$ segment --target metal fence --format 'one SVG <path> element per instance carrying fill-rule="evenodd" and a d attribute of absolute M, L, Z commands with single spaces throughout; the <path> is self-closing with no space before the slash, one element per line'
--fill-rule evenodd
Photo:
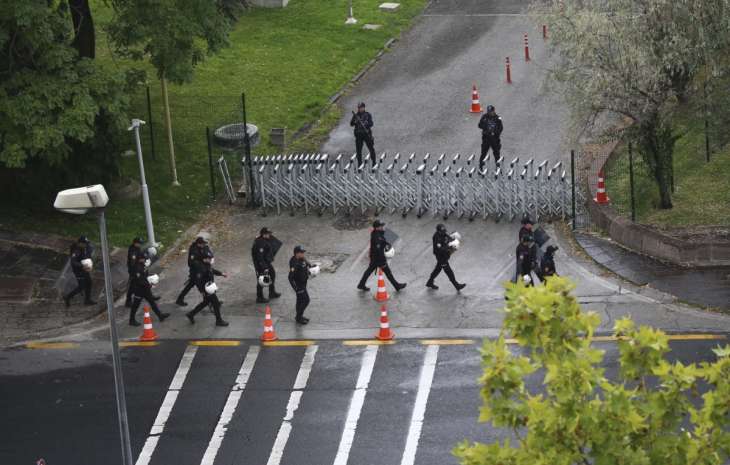
<path fill-rule="evenodd" d="M 484 170 L 479 170 L 474 153 L 464 158 L 460 154 L 417 157 L 415 153 L 408 155 L 381 153 L 374 165 L 367 163 L 357 166 L 356 155 L 298 154 L 255 156 L 251 161 L 254 181 L 253 198 L 266 215 L 270 211 L 281 215 L 282 210 L 299 211 L 321 215 L 327 212 L 334 214 L 373 211 L 377 213 L 428 215 L 474 219 L 479 217 L 512 220 L 527 213 L 535 221 L 572 217 L 576 214 L 584 214 L 584 197 L 580 191 L 572 189 L 570 167 L 564 167 L 562 162 L 537 161 L 532 159 L 521 162 L 518 157 L 510 161 L 500 159 L 495 163 L 487 158 Z M 248 166 L 244 158 L 243 167 Z"/>

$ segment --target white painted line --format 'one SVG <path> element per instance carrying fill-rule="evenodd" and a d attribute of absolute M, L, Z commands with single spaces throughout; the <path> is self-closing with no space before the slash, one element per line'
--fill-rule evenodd
<path fill-rule="evenodd" d="M 173 408 L 197 352 L 198 347 L 189 345 L 186 349 L 183 355 L 155 420 L 148 437 L 138 458 L 134 465 L 148 465 L 155 450 L 160 436 L 164 430 L 165 425 Z"/>
<path fill-rule="evenodd" d="M 357 426 L 373 370 L 378 349 L 378 345 L 368 345 L 363 355 L 362 363 L 355 390 L 352 397 L 347 416 L 343 432 L 334 463 L 334 465 L 346 465 L 354 438 Z"/>
<path fill-rule="evenodd" d="M 438 345 L 430 345 L 427 349 L 424 360 L 419 381 L 419 385 L 413 411 L 407 438 L 402 458 L 401 465 L 414 465 L 415 459 L 424 419 L 428 399 L 434 375 L 439 347 Z"/>
<path fill-rule="evenodd" d="M 227 431 L 227 427 L 233 417 L 253 369 L 260 351 L 260 346 L 250 346 L 240 369 L 237 377 L 228 397 L 220 417 L 201 462 L 201 465 L 213 465 L 219 449 Z"/>
<path fill-rule="evenodd" d="M 312 345 L 307 347 L 286 408 L 286 412 L 279 430 L 266 465 L 279 465 L 290 434 L 292 429 L 291 422 L 295 412 L 298 408 L 301 398 L 303 394 L 303 390 L 306 386 L 314 361 L 315 355 L 318 349 L 318 345 Z"/>

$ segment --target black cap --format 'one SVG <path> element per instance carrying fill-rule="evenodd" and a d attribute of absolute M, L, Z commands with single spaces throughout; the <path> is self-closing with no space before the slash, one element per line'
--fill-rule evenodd
<path fill-rule="evenodd" d="M 488 112 L 490 112 L 495 111 L 495 107 L 492 105 L 487 105 L 486 110 Z"/>
<path fill-rule="evenodd" d="M 441 224 L 437 224 L 436 229 L 438 231 L 446 231 L 446 229 L 445 225 L 440 223 Z"/>
<path fill-rule="evenodd" d="M 260 231 L 260 235 L 271 234 L 273 233 L 266 227 L 263 227 Z"/>
<path fill-rule="evenodd" d="M 206 244 L 207 242 L 205 238 L 201 236 L 198 236 L 195 241 L 196 244 Z"/>
<path fill-rule="evenodd" d="M 78 242 L 81 243 L 89 243 L 89 240 L 87 236 L 83 235 L 79 237 Z"/>
<path fill-rule="evenodd" d="M 534 224 L 530 218 L 529 215 L 524 215 L 521 221 L 522 226 L 523 225 L 528 224 Z"/>
<path fill-rule="evenodd" d="M 294 254 L 299 253 L 303 253 L 307 251 L 302 247 L 303 246 L 298 245 L 294 247 Z"/>
<path fill-rule="evenodd" d="M 373 228 L 377 228 L 380 227 L 385 226 L 385 223 L 379 220 L 375 220 L 372 225 Z"/>
<path fill-rule="evenodd" d="M 144 242 L 140 237 L 135 237 L 132 242 L 134 243 L 138 243 L 140 244 Z"/>
<path fill-rule="evenodd" d="M 359 102 L 357 106 L 357 108 L 365 108 L 366 106 L 367 105 L 363 102 Z"/>

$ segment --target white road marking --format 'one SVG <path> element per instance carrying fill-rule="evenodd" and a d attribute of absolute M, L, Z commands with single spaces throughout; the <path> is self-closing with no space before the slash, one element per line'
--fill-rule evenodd
<path fill-rule="evenodd" d="M 428 399 L 434 375 L 439 347 L 438 345 L 429 345 L 426 351 L 419 381 L 419 385 L 413 411 L 407 438 L 402 458 L 401 465 L 414 465 L 415 459 L 424 419 Z"/>
<path fill-rule="evenodd" d="M 240 369 L 234 385 L 230 392 L 220 417 L 201 462 L 201 465 L 213 465 L 219 449 L 227 431 L 227 427 L 233 417 L 253 369 L 260 351 L 260 346 L 250 346 Z"/>
<path fill-rule="evenodd" d="M 307 347 L 286 408 L 286 412 L 279 430 L 266 465 L 276 465 L 280 464 L 290 434 L 292 429 L 291 421 L 298 407 L 310 374 L 318 347 L 317 345 L 312 345 Z"/>
<path fill-rule="evenodd" d="M 198 347 L 189 345 L 186 349 L 183 355 L 152 427 L 148 437 L 138 458 L 135 465 L 148 465 L 155 450 L 160 436 L 164 430 L 165 425 L 168 419 L 184 383 L 197 351 Z"/>
<path fill-rule="evenodd" d="M 346 465 L 354 438 L 357 426 L 373 370 L 378 349 L 378 345 L 368 345 L 363 355 L 362 363 L 355 390 L 352 397 L 347 416 L 343 432 L 334 463 L 334 465 Z"/>

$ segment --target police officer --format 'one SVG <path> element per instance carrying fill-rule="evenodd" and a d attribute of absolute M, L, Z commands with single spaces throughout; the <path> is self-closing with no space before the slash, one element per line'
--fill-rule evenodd
<path fill-rule="evenodd" d="M 310 302 L 310 300 L 306 286 L 309 277 L 311 265 L 305 258 L 305 254 L 306 250 L 301 246 L 297 245 L 294 249 L 293 256 L 290 260 L 289 265 L 289 272 L 288 279 L 292 287 L 296 294 L 296 316 L 295 321 L 299 324 L 306 325 L 310 320 L 302 315 Z"/>
<path fill-rule="evenodd" d="M 521 241 L 524 236 L 529 235 L 533 235 L 533 223 L 531 219 L 530 219 L 528 215 L 524 215 L 521 221 L 521 227 L 518 234 L 518 239 Z"/>
<path fill-rule="evenodd" d="M 160 322 L 164 321 L 171 314 L 161 312 L 157 305 L 156 300 L 152 294 L 152 285 L 149 281 L 149 274 L 146 262 L 149 256 L 145 253 L 140 253 L 136 258 L 130 278 L 130 288 L 132 292 L 133 298 L 130 311 L 129 325 L 134 326 L 139 326 L 140 324 L 135 317 L 142 300 L 145 299 L 153 311 L 157 316 Z"/>
<path fill-rule="evenodd" d="M 531 275 L 532 271 L 536 269 L 536 254 L 532 235 L 524 235 L 516 249 L 516 273 L 515 280 L 522 278 L 525 276 L 529 276 L 529 285 L 533 285 L 532 277 Z"/>
<path fill-rule="evenodd" d="M 66 307 L 70 307 L 70 300 L 76 295 L 83 292 L 85 297 L 84 305 L 94 305 L 97 303 L 91 299 L 91 293 L 92 279 L 90 273 L 90 268 L 85 267 L 82 261 L 87 260 L 91 260 L 93 253 L 93 248 L 90 242 L 86 236 L 81 236 L 76 242 L 71 245 L 70 250 L 70 262 L 73 274 L 75 275 L 77 282 L 77 287 L 70 293 L 63 297 Z"/>
<path fill-rule="evenodd" d="M 480 171 L 484 169 L 484 163 L 488 150 L 492 149 L 495 165 L 500 156 L 501 145 L 501 141 L 500 137 L 503 130 L 503 126 L 501 118 L 497 115 L 494 106 L 488 105 L 486 114 L 481 117 L 478 126 L 482 131 L 482 140 L 480 162 Z"/>
<path fill-rule="evenodd" d="M 269 299 L 275 299 L 282 295 L 276 292 L 275 287 L 275 281 L 276 275 L 273 263 L 275 253 L 272 232 L 265 227 L 260 230 L 260 234 L 254 241 L 252 248 L 252 257 L 257 279 L 257 286 L 256 290 L 257 294 L 257 303 L 266 303 L 270 301 L 263 296 L 263 286 L 259 285 L 258 277 L 262 275 L 269 275 L 271 283 L 269 287 Z"/>
<path fill-rule="evenodd" d="M 427 287 L 436 290 L 440 288 L 433 283 L 435 279 L 439 274 L 443 270 L 451 282 L 458 292 L 467 285 L 457 282 L 453 271 L 449 264 L 449 260 L 453 251 L 448 244 L 454 240 L 448 234 L 445 225 L 438 224 L 432 239 L 433 247 L 433 253 L 437 259 L 437 263 L 426 284 Z"/>
<path fill-rule="evenodd" d="M 192 325 L 195 321 L 194 316 L 207 306 L 211 306 L 216 319 L 216 326 L 229 326 L 228 322 L 222 319 L 221 312 L 221 303 L 216 294 L 215 291 L 211 292 L 205 288 L 209 285 L 214 283 L 215 276 L 220 276 L 227 277 L 227 274 L 212 267 L 213 254 L 208 250 L 200 261 L 195 261 L 194 266 L 194 281 L 196 286 L 203 297 L 203 301 L 186 314 L 186 316 Z"/>
<path fill-rule="evenodd" d="M 141 246 L 142 242 L 141 238 L 135 237 L 128 249 L 127 261 L 128 275 L 129 277 L 128 288 L 126 296 L 125 307 L 129 308 L 132 304 L 132 297 L 133 293 L 132 284 L 132 280 L 138 256 L 142 254 Z"/>
<path fill-rule="evenodd" d="M 376 155 L 374 147 L 374 139 L 372 134 L 373 120 L 371 114 L 364 110 L 366 106 L 364 102 L 360 102 L 357 107 L 357 113 L 353 112 L 350 124 L 354 129 L 354 133 L 356 145 L 356 150 L 358 166 L 362 165 L 362 155 L 363 141 L 367 146 L 373 166 L 376 162 Z"/>
<path fill-rule="evenodd" d="M 188 306 L 184 299 L 187 294 L 195 285 L 194 273 L 195 263 L 201 261 L 210 249 L 209 249 L 206 239 L 199 235 L 189 246 L 187 262 L 189 269 L 189 276 L 183 289 L 175 301 L 178 306 Z"/>
<path fill-rule="evenodd" d="M 366 286 L 366 282 L 369 277 L 377 268 L 381 268 L 388 279 L 394 287 L 396 291 L 399 291 L 407 286 L 407 283 L 399 283 L 394 277 L 388 265 L 387 259 L 385 255 L 386 250 L 392 246 L 386 241 L 384 229 L 385 224 L 379 220 L 373 222 L 373 229 L 370 240 L 370 262 L 368 267 L 362 276 L 357 288 L 366 292 L 370 288 Z"/>

